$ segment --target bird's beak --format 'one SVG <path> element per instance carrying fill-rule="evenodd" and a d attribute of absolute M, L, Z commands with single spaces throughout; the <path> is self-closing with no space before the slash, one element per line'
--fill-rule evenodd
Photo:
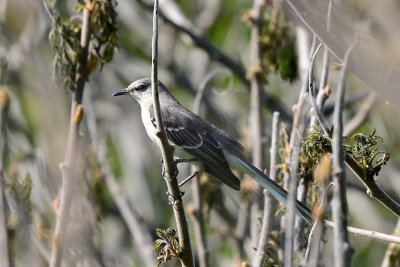
<path fill-rule="evenodd" d="M 112 95 L 115 96 L 124 95 L 129 94 L 129 91 L 127 89 L 123 89 L 121 90 L 116 92 Z"/>

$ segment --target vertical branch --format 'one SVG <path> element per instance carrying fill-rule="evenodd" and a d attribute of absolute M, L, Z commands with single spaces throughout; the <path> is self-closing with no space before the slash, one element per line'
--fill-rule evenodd
<path fill-rule="evenodd" d="M 304 125 L 302 124 L 304 121 L 307 92 L 307 86 L 310 82 L 306 76 L 301 87 L 297 104 L 295 107 L 295 111 L 290 139 L 290 147 L 291 151 L 288 164 L 290 173 L 284 182 L 285 187 L 289 189 L 287 210 L 287 214 L 281 220 L 282 229 L 285 229 L 285 245 L 284 258 L 285 266 L 292 266 L 293 240 L 293 233 L 295 214 L 295 203 L 297 176 L 297 171 L 301 142 L 304 130 Z M 316 38 L 314 35 L 312 46 L 309 55 L 315 50 Z M 310 62 L 312 59 L 310 56 Z M 304 190 L 308 190 L 305 187 Z"/>
<path fill-rule="evenodd" d="M 70 124 L 64 163 L 60 165 L 62 176 L 61 198 L 59 210 L 57 212 L 57 219 L 53 238 L 53 242 L 50 265 L 52 267 L 60 266 L 63 252 L 69 215 L 71 200 L 72 202 L 74 192 L 73 191 L 77 183 L 78 179 L 76 176 L 76 165 L 78 157 L 79 135 L 79 128 L 83 115 L 82 97 L 83 95 L 84 86 L 87 76 L 87 70 L 88 52 L 90 40 L 90 21 L 91 13 L 88 9 L 92 2 L 88 1 L 86 7 L 83 12 L 83 18 L 81 34 L 81 39 L 80 60 L 77 65 L 77 72 L 75 82 L 75 89 L 72 96 Z"/>
<path fill-rule="evenodd" d="M 205 267 L 209 266 L 209 254 L 205 232 L 205 226 L 202 205 L 202 188 L 199 179 L 192 179 L 192 195 L 194 206 L 194 216 L 193 222 L 196 239 L 196 246 L 198 251 L 198 255 L 199 267 Z M 196 95 L 193 109 L 194 113 L 199 114 L 200 112 L 200 107 L 203 96 L 208 83 L 214 75 L 213 73 L 207 76 L 205 80 L 200 86 Z"/>
<path fill-rule="evenodd" d="M 158 90 L 158 71 L 157 67 L 158 53 L 158 25 L 159 1 L 155 0 L 154 3 L 153 24 L 152 47 L 152 62 L 151 77 L 154 113 L 155 115 L 157 128 L 156 135 L 160 140 L 163 163 L 165 170 L 164 178 L 167 184 L 170 201 L 173 207 L 176 221 L 180 248 L 180 259 L 183 266 L 190 267 L 194 265 L 193 261 L 189 233 L 183 204 L 176 176 L 176 165 L 173 158 L 173 151 L 168 141 L 162 121 L 160 104 Z"/>
<path fill-rule="evenodd" d="M 262 0 L 254 0 L 253 4 L 252 17 L 251 43 L 252 45 L 252 71 L 250 81 L 251 96 L 250 111 L 252 146 L 252 160 L 254 166 L 262 170 L 264 167 L 265 155 L 263 141 L 262 143 L 263 130 L 262 111 L 261 107 L 262 105 L 261 101 L 263 92 L 263 86 L 261 66 L 262 58 L 261 40 L 262 34 L 262 17 L 266 2 Z M 259 211 L 261 204 L 261 199 L 260 198 L 262 190 L 261 186 L 257 182 L 254 185 L 254 201 L 251 207 L 251 237 L 254 246 L 257 246 L 259 235 L 259 228 L 257 224 Z"/>
<path fill-rule="evenodd" d="M 253 267 L 261 267 L 265 256 L 268 242 L 272 219 L 273 209 L 273 200 L 268 192 L 264 192 L 264 206 L 262 224 L 261 231 L 256 253 L 253 264 Z M 279 133 L 279 112 L 274 112 L 273 116 L 272 127 L 272 136 L 270 154 L 270 171 L 269 176 L 272 180 L 276 180 L 277 170 L 278 151 Z"/>
<path fill-rule="evenodd" d="M 381 267 L 390 267 L 395 266 L 396 262 L 399 263 L 398 253 L 400 245 L 398 244 L 390 243 L 392 244 L 389 244 L 385 254 L 385 256 L 380 266 Z M 400 236 L 400 218 L 397 222 L 396 226 L 393 233 L 396 236 Z"/>
<path fill-rule="evenodd" d="M 348 66 L 350 56 L 357 43 L 357 39 L 346 52 L 344 57 L 343 68 L 340 75 L 334 113 L 333 118 L 335 128 L 333 134 L 332 148 L 333 158 L 332 174 L 334 185 L 332 206 L 333 220 L 335 225 L 334 230 L 334 264 L 336 267 L 343 266 L 351 266 L 351 258 L 353 251 L 349 239 L 347 228 L 347 216 L 346 183 L 344 164 L 344 156 L 342 135 L 343 129 L 342 113 L 348 72 Z"/>
<path fill-rule="evenodd" d="M 12 265 L 10 255 L 8 238 L 7 221 L 7 215 L 6 204 L 3 185 L 4 181 L 4 164 L 3 166 L 4 159 L 4 155 L 6 143 L 6 129 L 5 129 L 7 117 L 7 112 L 9 104 L 9 97 L 6 91 L 2 87 L 4 83 L 4 78 L 7 65 L 5 58 L 1 57 L 0 60 L 0 257 L 3 267 L 11 267 Z"/>
<path fill-rule="evenodd" d="M 288 267 L 293 265 L 293 245 L 294 229 L 295 209 L 297 176 L 298 163 L 300 154 L 301 139 L 301 135 L 304 130 L 302 125 L 299 124 L 297 134 L 293 143 L 293 147 L 291 152 L 290 163 L 290 178 L 288 199 L 287 212 L 285 216 L 285 239 L 284 262 L 284 266 L 288 266 Z"/>
<path fill-rule="evenodd" d="M 324 106 L 325 102 L 329 96 L 330 92 L 329 87 L 327 87 L 327 84 L 329 72 L 329 55 L 330 53 L 328 47 L 324 47 L 323 61 L 321 77 L 318 93 L 316 99 L 317 105 L 319 109 L 322 113 Z M 327 32 L 330 32 L 331 28 L 331 22 L 332 4 L 333 6 L 332 0 L 329 0 L 329 4 L 328 6 L 326 26 L 327 28 Z M 311 116 L 310 123 L 311 128 L 314 126 L 317 119 L 316 114 L 319 111 L 314 111 L 316 112 Z M 315 107 L 313 107 L 314 109 L 315 110 Z M 310 71 L 309 74 L 310 76 Z"/>
<path fill-rule="evenodd" d="M 308 239 L 308 243 L 306 251 L 305 256 L 307 262 L 307 266 L 314 267 L 318 266 L 319 253 L 320 247 L 320 243 L 324 229 L 323 220 L 327 207 L 329 203 L 328 194 L 328 185 L 331 178 L 332 158 L 331 154 L 327 154 L 322 158 L 320 162 L 317 166 L 314 173 L 315 180 L 320 186 L 320 192 L 321 200 L 320 205 L 314 214 L 316 219 L 312 228 Z"/>

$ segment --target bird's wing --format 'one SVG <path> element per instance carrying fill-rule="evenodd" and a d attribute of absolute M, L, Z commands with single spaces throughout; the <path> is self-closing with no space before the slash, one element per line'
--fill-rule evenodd
<path fill-rule="evenodd" d="M 167 136 L 170 142 L 177 146 L 182 148 L 188 153 L 202 162 L 206 171 L 220 180 L 227 185 L 236 190 L 240 190 L 240 180 L 231 172 L 230 167 L 225 157 L 221 148 L 209 131 L 208 124 L 198 116 L 183 107 L 173 105 L 171 106 L 162 107 L 162 117 Z M 149 106 L 149 112 L 153 125 L 156 126 L 153 105 Z"/>

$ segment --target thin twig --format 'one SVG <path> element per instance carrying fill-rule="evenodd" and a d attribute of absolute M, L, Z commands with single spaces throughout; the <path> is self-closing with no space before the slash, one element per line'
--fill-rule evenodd
<path fill-rule="evenodd" d="M 348 121 L 344 128 L 343 132 L 343 136 L 348 136 L 350 135 L 358 129 L 365 121 L 372 110 L 372 107 L 375 102 L 376 98 L 376 94 L 375 92 L 371 92 L 362 104 L 360 108 L 359 108 L 357 112 L 350 121 Z"/>
<path fill-rule="evenodd" d="M 262 223 L 259 242 L 258 243 L 256 254 L 253 263 L 253 267 L 261 267 L 265 256 L 268 242 L 269 236 L 273 215 L 273 200 L 268 192 L 264 192 L 264 206 Z M 278 150 L 279 136 L 279 113 L 275 111 L 273 115 L 272 128 L 272 136 L 270 154 L 270 169 L 269 176 L 272 180 L 276 180 L 278 166 L 277 162 L 279 149 Z"/>
<path fill-rule="evenodd" d="M 183 266 L 188 267 L 192 267 L 194 263 L 192 253 L 188 228 L 184 208 L 178 183 L 176 177 L 176 165 L 173 158 L 173 151 L 169 143 L 163 125 L 158 90 L 158 71 L 157 67 L 158 53 L 158 27 L 159 5 L 158 0 L 154 0 L 153 25 L 152 48 L 152 58 L 151 79 L 153 100 L 154 112 L 157 126 L 156 135 L 160 140 L 160 145 L 164 168 L 165 166 L 165 180 L 167 184 L 168 191 L 173 208 L 176 222 L 180 248 L 180 259 Z"/>
<path fill-rule="evenodd" d="M 250 79 L 250 121 L 252 152 L 252 164 L 259 169 L 264 169 L 265 159 L 264 144 L 262 140 L 263 136 L 262 104 L 263 84 L 263 79 L 261 70 L 262 54 L 261 40 L 262 34 L 262 23 L 263 13 L 266 3 L 264 0 L 254 0 L 253 4 L 251 21 L 252 21 L 251 37 L 252 55 L 251 69 L 253 70 Z M 256 247 L 258 242 L 260 229 L 259 228 L 258 219 L 261 206 L 262 187 L 257 183 L 253 183 L 253 199 L 251 207 L 250 222 L 250 230 L 253 246 Z"/>
<path fill-rule="evenodd" d="M 192 183 L 192 195 L 194 207 L 193 222 L 194 230 L 196 238 L 196 243 L 199 265 L 201 267 L 205 267 L 209 266 L 209 253 L 208 249 L 206 236 L 205 231 L 205 225 L 203 213 L 202 202 L 202 188 L 199 179 L 194 179 Z M 201 84 L 199 88 L 195 98 L 193 110 L 195 114 L 200 114 L 200 108 L 201 102 L 203 97 L 208 83 L 216 73 L 210 73 Z"/>
<path fill-rule="evenodd" d="M 336 267 L 347 266 L 351 266 L 351 259 L 353 252 L 350 242 L 347 230 L 347 210 L 346 187 L 345 189 L 346 182 L 343 146 L 342 134 L 343 126 L 342 116 L 348 72 L 350 54 L 357 45 L 358 38 L 346 52 L 343 64 L 343 68 L 340 74 L 334 113 L 334 122 L 335 128 L 333 133 L 332 150 L 333 158 L 332 173 L 334 185 L 333 193 L 332 210 L 334 226 L 334 239 L 333 243 L 334 247 L 334 264 Z"/>
<path fill-rule="evenodd" d="M 319 88 L 316 99 L 318 108 L 322 111 L 324 107 L 325 102 L 329 96 L 329 91 L 324 90 L 326 89 L 329 72 L 329 50 L 325 45 L 324 47 L 323 64 L 321 78 Z M 333 5 L 332 0 L 329 0 L 329 3 L 327 13 L 327 17 L 326 24 L 327 32 L 330 32 L 331 28 L 332 6 Z M 310 121 L 310 125 L 312 129 L 315 124 L 316 119 L 316 114 L 314 113 L 311 117 Z"/>
<path fill-rule="evenodd" d="M 398 236 L 391 235 L 378 232 L 348 226 L 347 229 L 348 232 L 353 234 L 355 235 L 362 236 L 370 238 L 381 241 L 393 243 L 400 244 L 400 237 Z M 325 220 L 326 225 L 335 229 L 336 226 L 335 226 L 334 222 L 329 221 Z"/>
<path fill-rule="evenodd" d="M 7 63 L 5 58 L 1 57 L 0 60 L 0 252 L 1 266 L 8 267 L 12 266 L 9 247 L 9 241 L 7 225 L 7 215 L 6 202 L 3 185 L 5 181 L 4 176 L 4 161 L 6 142 L 6 135 L 7 113 L 10 99 L 6 91 L 2 88 L 4 81 L 5 74 L 7 67 Z"/>
<path fill-rule="evenodd" d="M 308 74 L 309 78 L 309 84 L 308 89 L 310 101 L 313 108 L 314 113 L 319 123 L 324 131 L 329 128 L 328 124 L 325 120 L 317 104 L 313 94 L 313 68 L 316 56 L 319 50 L 322 45 L 322 43 L 320 43 L 320 44 L 315 51 L 312 56 L 311 62 L 309 68 Z M 326 131 L 325 134 L 329 134 Z"/>
<path fill-rule="evenodd" d="M 295 209 L 296 191 L 298 162 L 302 137 L 303 137 L 306 105 L 308 83 L 308 76 L 306 76 L 301 87 L 298 100 L 294 114 L 289 147 L 290 145 L 291 153 L 288 161 L 289 170 L 290 174 L 287 179 L 284 180 L 284 186 L 288 189 L 289 193 L 288 197 L 287 214 L 282 219 L 281 223 L 282 229 L 285 229 L 285 233 L 284 237 L 285 243 L 284 259 L 285 265 L 290 266 L 293 264 L 292 259 L 294 235 L 293 229 L 295 217 Z M 316 38 L 314 36 L 309 55 L 312 55 L 316 45 Z M 313 59 L 309 56 L 310 61 Z M 305 187 L 304 190 L 308 190 Z M 299 234 L 300 232 L 295 233 Z"/>
<path fill-rule="evenodd" d="M 295 208 L 296 194 L 297 174 L 300 151 L 301 141 L 302 137 L 301 136 L 304 130 L 304 126 L 299 124 L 297 135 L 293 138 L 295 138 L 290 159 L 290 178 L 288 199 L 287 212 L 285 216 L 285 239 L 284 262 L 284 266 L 288 267 L 293 266 L 293 252 L 294 230 Z"/>
<path fill-rule="evenodd" d="M 106 148 L 105 144 L 96 144 L 96 155 L 99 162 L 104 179 L 109 190 L 132 236 L 140 253 L 140 254 L 147 266 L 155 266 L 156 264 L 155 258 L 153 252 L 153 240 L 151 235 L 146 226 L 146 223 L 144 219 L 129 203 L 127 199 L 123 194 L 117 181 L 111 169 L 107 156 Z"/>
<path fill-rule="evenodd" d="M 69 217 L 70 206 L 74 192 L 73 193 L 74 187 L 77 183 L 78 179 L 76 171 L 76 165 L 78 157 L 79 132 L 79 128 L 83 113 L 82 101 L 84 86 L 87 76 L 87 68 L 88 52 L 90 40 L 90 21 L 91 13 L 86 7 L 83 12 L 83 17 L 81 35 L 81 52 L 77 66 L 77 72 L 75 82 L 75 88 L 73 95 L 71 106 L 71 110 L 70 125 L 64 162 L 61 166 L 62 178 L 61 196 L 60 207 L 57 213 L 57 219 L 53 238 L 53 242 L 50 265 L 52 267 L 59 267 L 61 262 Z"/>

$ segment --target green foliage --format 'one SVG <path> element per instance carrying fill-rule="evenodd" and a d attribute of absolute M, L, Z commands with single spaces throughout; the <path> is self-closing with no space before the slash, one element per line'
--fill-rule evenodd
<path fill-rule="evenodd" d="M 376 129 L 371 134 L 361 133 L 356 134 L 348 138 L 352 145 L 346 147 L 347 152 L 352 155 L 357 162 L 362 166 L 367 177 L 378 176 L 382 166 L 388 162 L 390 158 L 390 154 L 385 152 L 379 151 L 377 147 L 378 142 L 382 142 L 383 138 L 376 136 Z M 376 164 L 374 167 L 374 159 Z"/>
<path fill-rule="evenodd" d="M 370 177 L 377 176 L 382 166 L 388 162 L 390 158 L 390 154 L 385 152 L 379 151 L 377 147 L 378 142 L 383 142 L 382 138 L 376 135 L 375 129 L 371 134 L 363 133 L 359 133 L 345 139 L 347 143 L 344 147 L 347 153 L 353 157 L 363 169 L 366 177 Z M 333 139 L 314 128 L 314 131 L 308 130 L 304 142 L 302 157 L 309 157 L 312 161 L 312 165 L 318 163 L 322 156 L 327 153 L 331 153 L 332 149 L 331 144 Z"/>
<path fill-rule="evenodd" d="M 156 231 L 157 236 L 161 239 L 157 239 L 154 243 L 153 250 L 156 254 L 157 258 L 157 267 L 158 267 L 174 258 L 180 258 L 180 249 L 178 237 L 176 235 L 176 230 L 172 228 L 167 228 L 169 229 L 163 230 L 158 228 Z"/>
<path fill-rule="evenodd" d="M 292 81 L 297 78 L 297 58 L 295 44 L 295 37 L 289 23 L 281 18 L 281 11 L 280 7 L 274 7 L 271 3 L 264 9 L 266 10 L 262 19 L 262 36 L 260 41 L 262 50 L 262 59 L 261 66 L 265 79 L 270 72 L 274 72 L 279 73 L 282 79 Z M 250 15 L 248 21 L 252 21 L 251 14 Z"/>
<path fill-rule="evenodd" d="M 62 82 L 62 87 L 74 91 L 75 87 L 75 79 L 77 70 L 77 66 L 81 59 L 81 44 L 80 44 L 82 25 L 82 14 L 85 7 L 91 13 L 90 26 L 90 46 L 88 55 L 87 76 L 96 69 L 99 61 L 101 66 L 111 61 L 113 57 L 114 50 L 118 48 L 118 39 L 116 35 L 117 28 L 116 25 L 116 14 L 115 10 L 116 0 L 91 0 L 86 4 L 83 0 L 78 0 L 78 4 L 74 9 L 79 13 L 73 15 L 66 19 L 62 19 L 58 12 L 54 7 L 54 3 L 51 7 L 48 3 L 44 2 L 46 8 L 52 20 L 53 27 L 49 35 L 49 39 L 55 54 L 55 58 L 53 64 L 53 72 Z"/>
<path fill-rule="evenodd" d="M 326 154 L 327 153 L 331 153 L 332 149 L 332 139 L 327 135 L 326 135 L 317 129 L 315 128 L 311 129 L 311 127 L 307 132 L 307 133 L 304 140 L 303 151 L 302 155 L 310 157 L 312 161 L 316 164 L 318 163 L 322 156 Z"/>

